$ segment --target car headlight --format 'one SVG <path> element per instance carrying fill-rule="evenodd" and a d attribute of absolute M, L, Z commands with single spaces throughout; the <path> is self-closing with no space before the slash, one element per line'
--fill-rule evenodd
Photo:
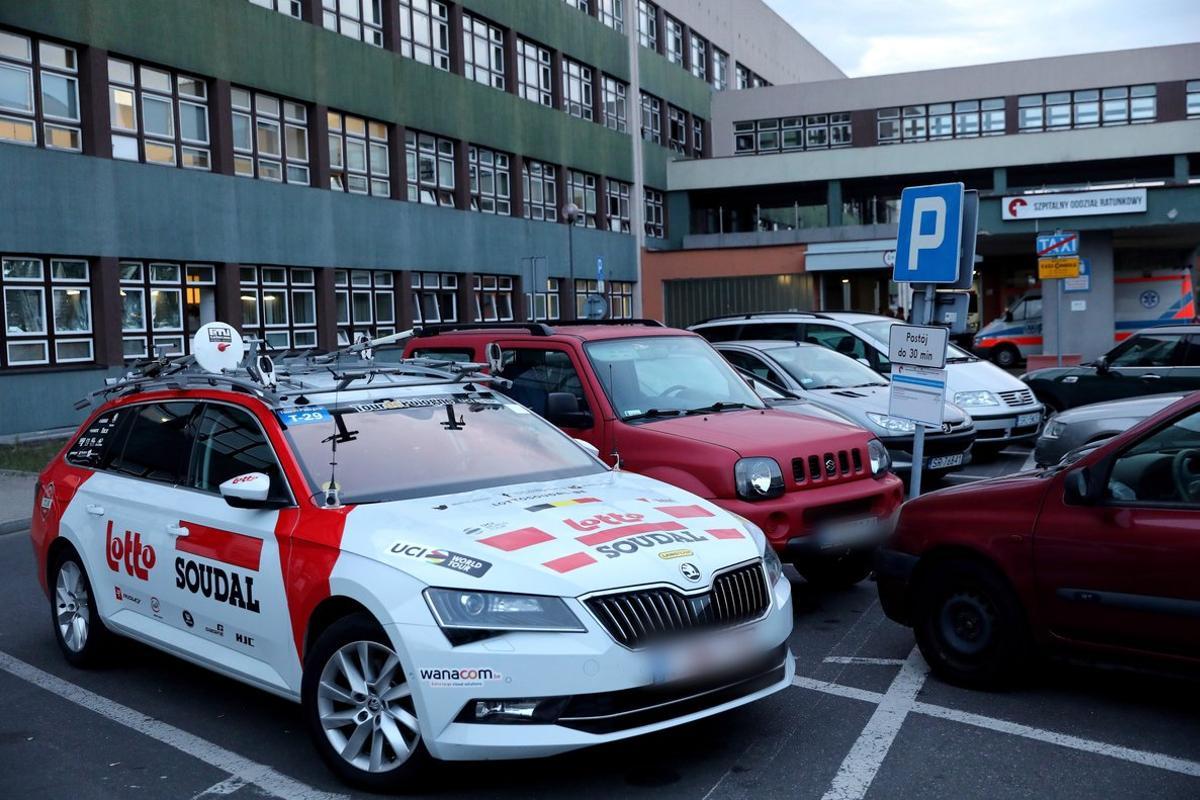
<path fill-rule="evenodd" d="M 774 587 L 783 575 L 783 565 L 778 555 L 768 541 L 763 554 L 763 562 L 766 570 L 768 581 L 768 586 Z"/>
<path fill-rule="evenodd" d="M 744 499 L 753 501 L 773 498 L 784 494 L 784 479 L 779 463 L 773 459 L 766 457 L 741 458 L 735 465 L 735 484 L 738 495 Z"/>
<path fill-rule="evenodd" d="M 914 433 L 916 424 L 912 421 L 872 412 L 868 412 L 866 415 L 871 422 L 889 433 Z"/>
<path fill-rule="evenodd" d="M 868 454 L 872 476 L 877 478 L 887 473 L 891 467 L 891 459 L 887 450 L 881 442 L 877 439 L 871 439 L 868 444 Z"/>
<path fill-rule="evenodd" d="M 989 391 L 969 391 L 956 393 L 953 401 L 955 405 L 966 407 L 976 407 L 997 406 L 1001 404 L 998 399 L 994 394 Z"/>
<path fill-rule="evenodd" d="M 438 624 L 453 642 L 464 637 L 451 634 L 521 631 L 559 632 L 585 632 L 584 627 L 562 599 L 558 597 L 436 588 L 427 588 L 423 594 Z M 468 636 L 466 640 L 480 637 Z"/>
<path fill-rule="evenodd" d="M 1051 439 L 1057 439 L 1066 431 L 1066 424 L 1052 419 L 1045 427 L 1042 434 L 1044 438 Z"/>

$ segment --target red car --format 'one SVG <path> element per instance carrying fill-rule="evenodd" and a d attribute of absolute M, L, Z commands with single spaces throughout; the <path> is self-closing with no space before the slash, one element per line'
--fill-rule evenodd
<path fill-rule="evenodd" d="M 887 616 L 913 628 L 922 653 L 937 674 L 954 683 L 977 686 L 995 685 L 1014 675 L 1038 653 L 1066 650 L 1108 660 L 1166 660 L 1190 666 L 1200 662 L 1200 395 L 1190 395 L 1074 461 L 1046 469 L 935 492 L 906 504 L 892 539 L 879 551 L 876 570 L 881 601 Z"/>
<path fill-rule="evenodd" d="M 624 320 L 607 323 L 428 325 L 407 343 L 405 356 L 487 363 L 491 354 L 494 372 L 512 382 L 504 392 L 580 440 L 594 446 L 603 460 L 627 469 L 679 486 L 759 525 L 782 559 L 791 561 L 809 581 L 833 586 L 857 583 L 870 573 L 874 548 L 890 534 L 904 494 L 901 482 L 890 470 L 890 460 L 884 445 L 861 428 L 822 418 L 800 416 L 768 408 L 726 361 L 699 335 L 652 322 Z"/>

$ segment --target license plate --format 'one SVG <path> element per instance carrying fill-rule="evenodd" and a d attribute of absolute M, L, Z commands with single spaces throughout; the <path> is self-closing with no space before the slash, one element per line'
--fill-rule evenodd
<path fill-rule="evenodd" d="M 749 631 L 730 631 L 717 634 L 711 634 L 691 640 L 670 645 L 650 652 L 652 681 L 655 685 L 687 680 L 709 673 L 732 669 L 750 658 L 755 652 Z"/>
<path fill-rule="evenodd" d="M 928 459 L 928 468 L 933 470 L 961 466 L 963 462 L 963 454 L 959 454 L 936 457 Z"/>
<path fill-rule="evenodd" d="M 875 539 L 878 533 L 880 522 L 877 518 L 870 517 L 830 524 L 824 527 L 820 535 L 821 545 L 823 549 L 852 545 Z"/>
<path fill-rule="evenodd" d="M 1035 426 L 1039 424 L 1041 420 L 1041 413 L 1033 413 L 1020 415 L 1017 419 L 1016 427 L 1022 427 Z"/>

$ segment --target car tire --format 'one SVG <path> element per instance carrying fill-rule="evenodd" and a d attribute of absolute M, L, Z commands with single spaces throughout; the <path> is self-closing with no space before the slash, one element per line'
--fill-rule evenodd
<path fill-rule="evenodd" d="M 56 640 L 67 661 L 74 666 L 83 668 L 96 666 L 104 661 L 109 652 L 114 636 L 103 623 L 99 614 L 93 589 L 83 564 L 74 550 L 65 549 L 54 558 L 48 577 L 49 581 L 51 617 Z"/>
<path fill-rule="evenodd" d="M 410 792 L 421 787 L 421 777 L 430 759 L 421 737 L 411 691 L 405 671 L 382 628 L 367 614 L 353 614 L 334 623 L 318 637 L 305 659 L 301 691 L 302 710 L 315 748 L 332 772 L 349 785 L 376 793 Z"/>
<path fill-rule="evenodd" d="M 995 364 L 1002 369 L 1010 369 L 1016 367 L 1021 359 L 1019 349 L 1008 345 L 1004 345 L 997 348 L 992 356 Z"/>
<path fill-rule="evenodd" d="M 913 628 L 920 651 L 935 673 L 949 683 L 970 688 L 998 688 L 1014 681 L 1023 673 L 1033 650 L 1024 614 L 1015 595 L 999 574 L 989 566 L 970 559 L 954 559 L 938 563 L 916 581 L 913 598 Z"/>
<path fill-rule="evenodd" d="M 828 590 L 847 589 L 859 583 L 870 575 L 873 569 L 873 552 L 853 552 L 838 558 L 823 558 L 796 564 L 797 571 L 811 584 L 816 588 Z"/>

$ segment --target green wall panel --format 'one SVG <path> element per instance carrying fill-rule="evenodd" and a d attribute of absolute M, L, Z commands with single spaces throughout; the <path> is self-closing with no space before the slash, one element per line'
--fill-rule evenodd
<path fill-rule="evenodd" d="M 697 78 L 677 64 L 671 63 L 663 56 L 639 45 L 639 74 L 642 89 L 673 104 L 707 120 L 711 120 L 711 109 L 712 89 L 706 82 Z"/>

